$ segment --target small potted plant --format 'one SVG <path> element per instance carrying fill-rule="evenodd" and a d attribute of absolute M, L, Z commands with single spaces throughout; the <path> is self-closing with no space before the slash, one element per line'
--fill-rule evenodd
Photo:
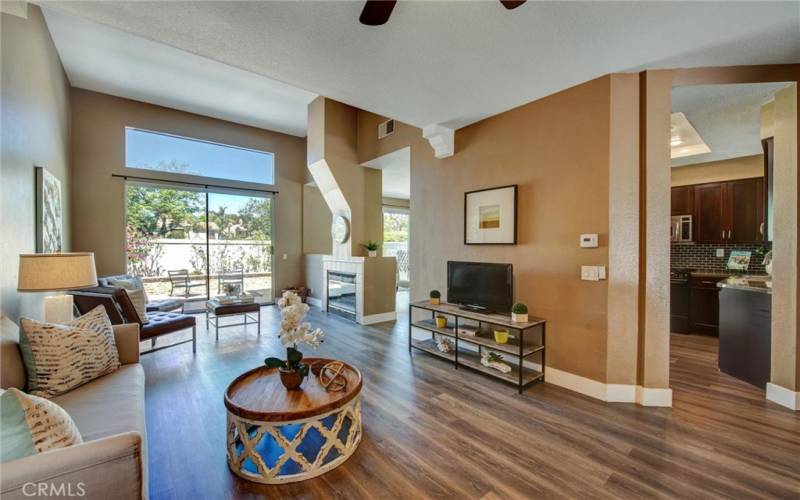
<path fill-rule="evenodd" d="M 312 330 L 310 324 L 301 322 L 309 309 L 309 305 L 303 303 L 298 295 L 292 292 L 285 292 L 278 302 L 282 318 L 279 336 L 281 343 L 286 349 L 286 360 L 270 356 L 263 361 L 268 368 L 278 368 L 281 381 L 288 390 L 298 390 L 309 371 L 309 365 L 302 363 L 303 355 L 298 349 L 298 345 L 305 344 L 315 349 L 323 341 L 324 333 L 319 329 Z"/>
<path fill-rule="evenodd" d="M 528 322 L 528 308 L 525 304 L 521 303 L 515 303 L 512 307 L 511 314 L 513 322 Z"/>
<path fill-rule="evenodd" d="M 238 287 L 236 284 L 230 283 L 226 283 L 222 285 L 222 289 L 227 297 L 232 297 L 236 295 L 237 295 L 237 291 Z"/>
<path fill-rule="evenodd" d="M 430 300 L 431 305 L 439 305 L 440 303 L 441 295 L 440 291 L 436 290 L 431 290 L 429 294 Z"/>
<path fill-rule="evenodd" d="M 377 255 L 377 251 L 379 247 L 379 245 L 377 242 L 370 240 L 365 244 L 361 245 L 368 251 L 368 256 L 371 257 L 376 257 Z"/>
<path fill-rule="evenodd" d="M 447 317 L 443 315 L 437 315 L 435 318 L 436 326 L 441 329 L 446 328 L 447 324 Z"/>

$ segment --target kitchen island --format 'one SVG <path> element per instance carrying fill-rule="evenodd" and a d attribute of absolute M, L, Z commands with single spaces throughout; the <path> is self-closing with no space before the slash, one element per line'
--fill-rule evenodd
<path fill-rule="evenodd" d="M 770 380 L 771 358 L 771 282 L 768 276 L 745 276 L 741 277 L 730 277 L 716 284 L 720 288 L 719 299 L 719 367 L 721 371 L 763 389 Z"/>

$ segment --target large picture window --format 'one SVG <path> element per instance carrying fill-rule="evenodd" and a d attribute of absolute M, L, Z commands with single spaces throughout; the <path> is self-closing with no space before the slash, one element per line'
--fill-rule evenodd
<path fill-rule="evenodd" d="M 204 177 L 270 185 L 274 184 L 274 155 L 270 153 L 138 129 L 126 126 L 125 166 L 129 168 L 143 169 Z"/>

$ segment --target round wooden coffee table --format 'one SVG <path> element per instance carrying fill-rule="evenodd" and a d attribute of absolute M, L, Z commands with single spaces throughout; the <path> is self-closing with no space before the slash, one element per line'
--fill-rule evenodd
<path fill-rule="evenodd" d="M 264 366 L 243 373 L 230 384 L 225 393 L 224 402 L 227 409 L 227 456 L 229 468 L 237 475 L 253 482 L 273 484 L 301 481 L 318 476 L 338 466 L 352 455 L 360 442 L 362 434 L 360 395 L 362 380 L 359 370 L 345 363 L 343 373 L 347 380 L 346 389 L 336 392 L 327 392 L 310 372 L 299 390 L 287 390 L 280 381 L 278 369 Z M 333 360 L 321 358 L 303 358 L 309 365 L 318 360 L 326 363 Z"/>

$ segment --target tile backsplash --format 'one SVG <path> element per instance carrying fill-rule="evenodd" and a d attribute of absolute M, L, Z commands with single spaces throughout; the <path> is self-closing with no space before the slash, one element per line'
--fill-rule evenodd
<path fill-rule="evenodd" d="M 752 245 L 740 244 L 686 244 L 672 243 L 671 248 L 671 267 L 692 269 L 706 271 L 726 272 L 726 266 L 731 250 L 744 250 L 754 252 L 763 245 L 757 244 Z M 752 274 L 765 274 L 765 270 L 761 259 L 753 255 L 747 273 Z M 716 249 L 724 249 L 724 257 L 716 257 Z M 771 247 L 771 243 L 767 243 L 766 247 Z"/>

